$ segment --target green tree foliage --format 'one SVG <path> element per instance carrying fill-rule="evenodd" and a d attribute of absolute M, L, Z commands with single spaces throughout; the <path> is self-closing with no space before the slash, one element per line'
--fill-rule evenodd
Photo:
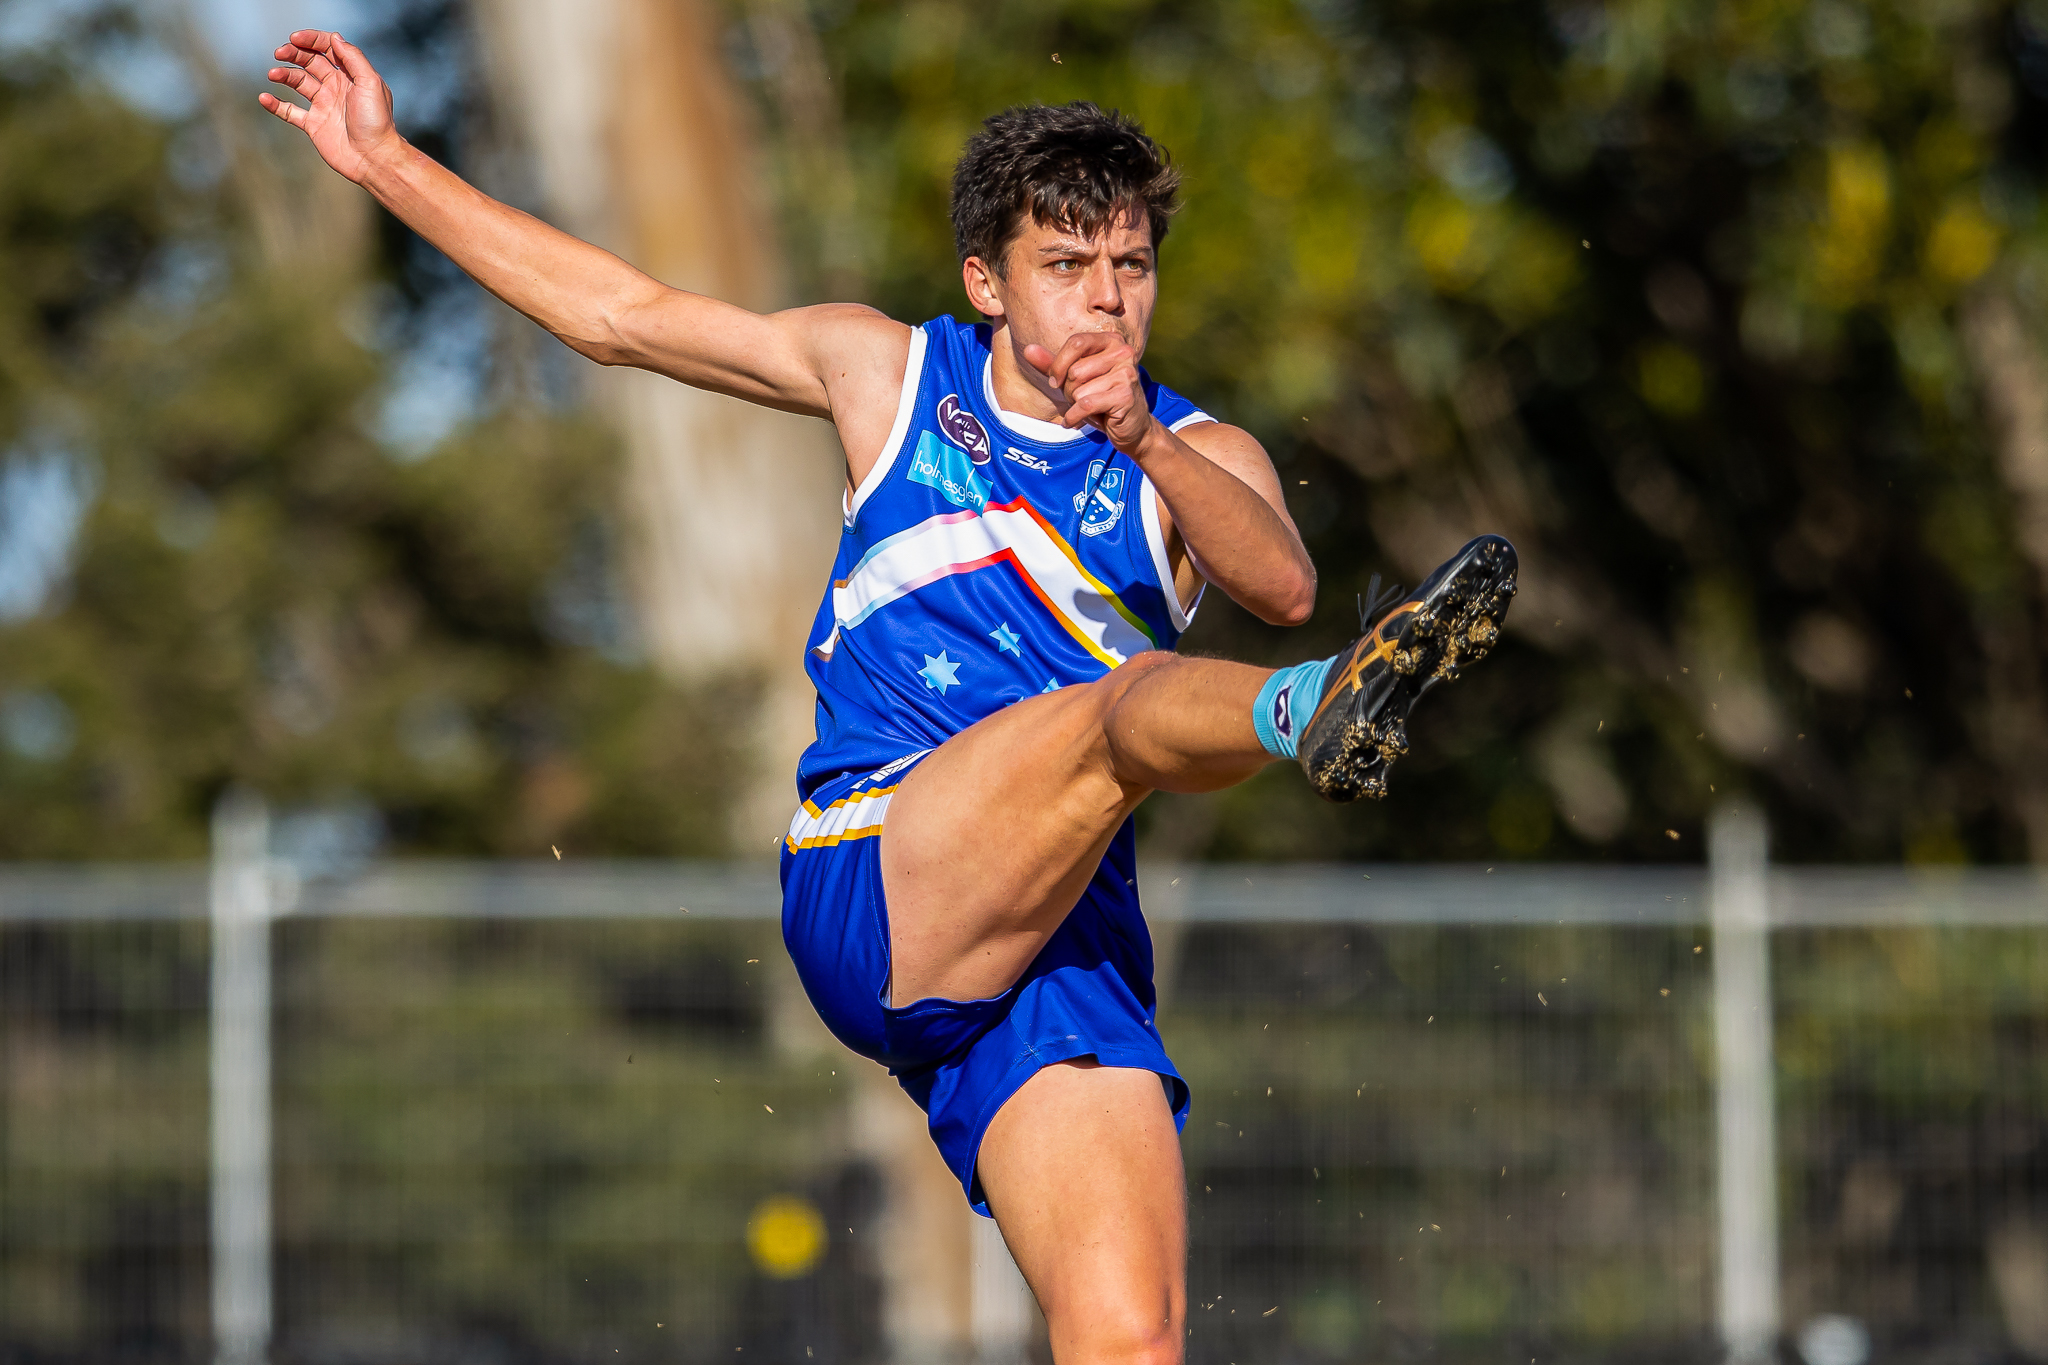
<path fill-rule="evenodd" d="M 866 277 L 871 300 L 904 318 L 963 310 L 944 210 L 951 159 L 981 117 L 1016 101 L 1086 98 L 1138 115 L 1185 168 L 1188 208 L 1167 242 L 1151 369 L 1267 442 L 1323 574 L 1321 611 L 1310 629 L 1282 637 L 1213 599 L 1187 646 L 1278 663 L 1341 644 L 1369 572 L 1418 575 L 1472 532 L 1505 531 L 1524 552 L 1516 644 L 1428 705 L 1385 807 L 1361 812 L 1320 807 L 1280 770 L 1213 803 L 1156 804 L 1154 834 L 1176 848 L 1239 855 L 1697 857 L 1701 816 L 1721 795 L 1748 792 L 1767 802 L 1785 857 L 1936 860 L 2048 857 L 2048 710 L 2043 693 L 2048 421 L 2041 404 L 2041 131 L 2048 104 L 2048 11 L 1982 3 L 1410 3 L 976 4 L 820 5 L 813 14 L 821 81 L 841 108 L 857 213 L 827 215 L 800 51 L 747 5 L 753 69 L 785 148 L 786 198 L 824 284 Z"/>
<path fill-rule="evenodd" d="M 714 729 L 718 701 L 690 704 L 633 661 L 608 590 L 609 445 L 589 422 L 515 398 L 420 455 L 400 458 L 373 436 L 377 398 L 394 362 L 371 343 L 376 279 L 364 200 L 341 182 L 298 173 L 252 103 L 172 127 L 149 121 L 58 64 L 18 61 L 0 72 L 0 441 L 13 518 L 50 514 L 20 492 L 38 477 L 84 506 L 67 569 L 39 609 L 0 623 L 0 857 L 186 856 L 202 851 L 211 799 L 229 781 L 247 782 L 282 802 L 374 804 L 401 848 L 545 856 L 551 843 L 573 851 L 702 852 L 720 847 L 708 781 L 733 746 Z"/>

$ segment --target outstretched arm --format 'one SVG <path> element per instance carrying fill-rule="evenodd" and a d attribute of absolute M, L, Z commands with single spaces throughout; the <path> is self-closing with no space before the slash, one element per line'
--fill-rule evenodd
<path fill-rule="evenodd" d="M 305 132 L 327 165 L 367 190 L 390 211 L 494 294 L 579 352 L 600 364 L 645 367 L 691 385 L 804 415 L 833 418 L 851 394 L 879 382 L 893 401 L 908 345 L 908 328 L 859 305 L 826 305 L 765 315 L 665 285 L 613 255 L 485 195 L 399 137 L 392 119 L 392 94 L 360 50 L 336 33 L 302 30 L 277 49 L 269 78 L 306 98 L 303 108 L 266 91 L 258 98 L 268 111 Z"/>

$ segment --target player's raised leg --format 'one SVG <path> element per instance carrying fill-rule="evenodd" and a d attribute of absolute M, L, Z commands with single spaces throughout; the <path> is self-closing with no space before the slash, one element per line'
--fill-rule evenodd
<path fill-rule="evenodd" d="M 1062 1365 L 1169 1365 L 1180 1360 L 1185 1335 L 1186 1184 L 1175 1123 L 1156 1075 L 1139 1069 L 1103 1067 L 1082 1060 L 1039 1070 L 1000 1110 L 982 1142 L 978 1167 L 984 1191 L 1015 1259 L 1046 1315 L 1054 1358 Z"/>
<path fill-rule="evenodd" d="M 1386 768 L 1407 749 L 1406 720 L 1421 695 L 1489 652 L 1515 590 L 1516 556 L 1507 541 L 1487 535 L 1470 542 L 1339 655 L 1278 671 L 1159 653 L 1136 656 L 1101 680 L 1022 701 L 973 724 L 938 748 L 899 783 L 882 837 L 881 857 L 892 952 L 891 1004 L 934 998 L 965 1000 L 993 997 L 1015 982 L 1075 904 L 1124 818 L 1152 791 L 1203 792 L 1234 785 L 1276 758 L 1296 758 L 1320 794 L 1337 801 L 1384 795 Z"/>

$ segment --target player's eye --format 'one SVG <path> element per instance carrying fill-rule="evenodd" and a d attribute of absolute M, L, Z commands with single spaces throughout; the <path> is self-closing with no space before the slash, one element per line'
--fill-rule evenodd
<path fill-rule="evenodd" d="M 1063 258 L 1051 262 L 1051 268 L 1055 271 L 1061 273 L 1071 273 L 1079 268 L 1079 262 L 1069 258 Z"/>

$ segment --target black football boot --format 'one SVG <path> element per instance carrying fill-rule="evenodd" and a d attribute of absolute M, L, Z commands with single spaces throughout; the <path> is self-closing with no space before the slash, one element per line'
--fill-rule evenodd
<path fill-rule="evenodd" d="M 1400 601 L 1334 662 L 1326 676 L 1316 711 L 1303 729 L 1296 752 L 1313 790 L 1328 800 L 1343 802 L 1386 795 L 1386 769 L 1408 749 L 1405 720 L 1418 698 L 1439 681 L 1455 680 L 1463 668 L 1483 657 L 1495 642 L 1516 587 L 1517 556 L 1512 544 L 1497 535 L 1476 537 L 1430 575 L 1412 595 Z M 1375 577 L 1372 602 L 1361 610 L 1361 629 L 1399 590 L 1380 596 Z"/>

